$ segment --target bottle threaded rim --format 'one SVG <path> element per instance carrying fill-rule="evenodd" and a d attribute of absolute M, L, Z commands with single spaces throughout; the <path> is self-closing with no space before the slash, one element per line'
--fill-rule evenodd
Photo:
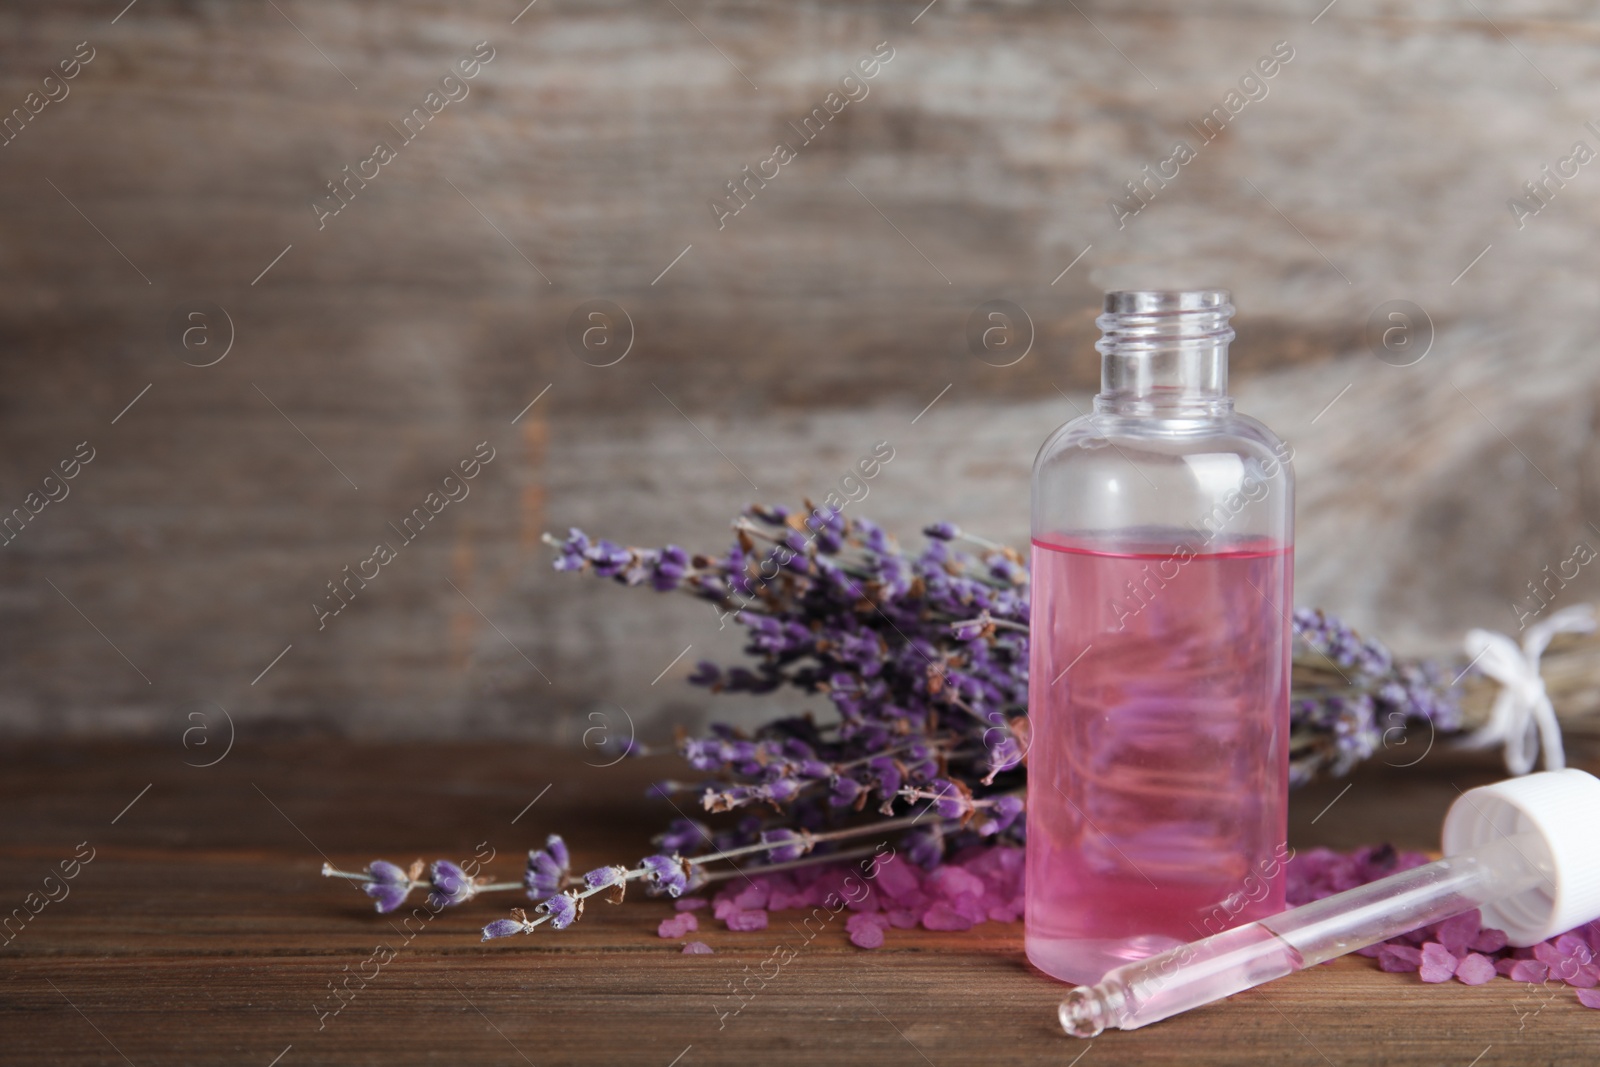
<path fill-rule="evenodd" d="M 1218 311 L 1231 308 L 1231 291 L 1221 288 L 1185 290 L 1122 290 L 1105 292 L 1102 310 L 1108 314 L 1137 313 L 1177 313 L 1189 311 Z"/>
<path fill-rule="evenodd" d="M 1133 290 L 1113 291 L 1105 294 L 1102 314 L 1095 320 L 1103 333 L 1095 348 L 1103 354 L 1118 353 L 1123 354 L 1226 344 L 1236 336 L 1229 322 L 1235 310 L 1229 291 L 1224 289 L 1198 289 L 1194 290 Z"/>

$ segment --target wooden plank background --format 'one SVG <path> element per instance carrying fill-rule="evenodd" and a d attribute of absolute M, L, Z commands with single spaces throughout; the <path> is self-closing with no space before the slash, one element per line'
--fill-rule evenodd
<path fill-rule="evenodd" d="M 0 9 L 0 105 L 21 107 L 82 41 L 94 58 L 0 150 L 0 514 L 8 514 L 85 440 L 97 457 L 0 554 L 0 729 L 10 734 L 181 735 L 199 701 L 264 731 L 323 730 L 358 736 L 519 736 L 574 741 L 597 713 L 656 737 L 709 711 L 681 679 L 696 657 L 733 655 L 737 638 L 697 606 L 551 574 L 539 534 L 576 524 L 632 542 L 721 546 L 727 517 L 746 502 L 819 496 L 880 439 L 897 454 L 860 509 L 906 534 L 941 516 L 1018 543 L 1026 536 L 1026 475 L 1034 448 L 1093 388 L 1096 294 L 1113 285 L 1228 284 L 1237 292 L 1240 402 L 1295 443 L 1301 480 L 1299 601 L 1326 604 L 1404 649 L 1450 649 L 1469 625 L 1512 628 L 1525 586 L 1597 533 L 1593 252 L 1600 229 L 1600 181 L 1585 167 L 1519 228 L 1506 203 L 1600 118 L 1591 7 L 1580 4 L 1323 4 L 860 2 L 388 2 L 86 1 Z M 498 458 L 393 564 L 321 631 L 313 605 L 483 440 Z M 722 230 L 708 206 L 883 41 L 894 59 Z M 1032 350 L 1009 368 L 974 358 L 963 338 L 973 309 L 994 298 L 1021 305 L 1035 327 Z M 1385 366 L 1362 338 L 1373 309 L 1403 298 L 1431 316 L 1433 349 L 1414 367 Z M 581 362 L 563 339 L 570 316 L 593 299 L 616 302 L 631 321 L 632 349 L 613 367 Z M 223 308 L 234 344 L 215 366 L 169 342 L 169 320 L 197 300 Z M 1295 54 L 1211 143 L 1190 128 L 1280 40 Z M 390 130 L 481 40 L 494 57 L 410 144 Z M 309 203 L 382 137 L 399 152 L 322 230 Z M 1121 230 L 1107 204 L 1184 138 L 1198 155 Z M 1562 596 L 1596 596 L 1588 570 Z"/>

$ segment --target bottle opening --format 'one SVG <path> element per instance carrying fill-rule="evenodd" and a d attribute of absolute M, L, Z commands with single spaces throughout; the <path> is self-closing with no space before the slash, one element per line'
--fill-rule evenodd
<path fill-rule="evenodd" d="M 1224 289 L 1203 289 L 1199 290 L 1131 290 L 1106 292 L 1102 311 L 1108 314 L 1134 313 L 1157 314 L 1169 314 L 1188 311 L 1223 311 L 1232 314 L 1231 293 Z"/>
<path fill-rule="evenodd" d="M 1227 396 L 1227 351 L 1235 334 L 1229 322 L 1234 311 L 1229 291 L 1222 289 L 1193 290 L 1131 290 L 1107 292 L 1097 324 L 1103 333 L 1095 348 L 1102 354 L 1102 387 L 1096 409 L 1132 414 L 1168 410 L 1183 413 L 1213 413 L 1231 406 Z"/>

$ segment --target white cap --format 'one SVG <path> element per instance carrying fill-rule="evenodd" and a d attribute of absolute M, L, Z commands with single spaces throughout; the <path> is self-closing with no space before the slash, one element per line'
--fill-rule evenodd
<path fill-rule="evenodd" d="M 1520 833 L 1533 833 L 1541 839 L 1548 856 L 1550 879 L 1521 893 L 1481 908 L 1484 926 L 1504 929 L 1512 946 L 1528 947 L 1600 917 L 1600 779 L 1582 770 L 1569 768 L 1526 775 L 1466 791 L 1451 807 L 1443 824 L 1442 845 L 1445 856 L 1453 856 Z"/>

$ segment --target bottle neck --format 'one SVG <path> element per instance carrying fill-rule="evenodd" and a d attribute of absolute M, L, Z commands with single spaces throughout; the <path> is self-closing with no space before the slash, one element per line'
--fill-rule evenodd
<path fill-rule="evenodd" d="M 1107 293 L 1104 313 L 1096 320 L 1104 335 L 1095 346 L 1102 356 L 1102 387 L 1094 402 L 1096 412 L 1181 418 L 1225 415 L 1233 409 L 1227 390 L 1228 345 L 1235 335 L 1228 321 L 1234 309 L 1223 289 L 1173 292 L 1141 291 Z"/>

